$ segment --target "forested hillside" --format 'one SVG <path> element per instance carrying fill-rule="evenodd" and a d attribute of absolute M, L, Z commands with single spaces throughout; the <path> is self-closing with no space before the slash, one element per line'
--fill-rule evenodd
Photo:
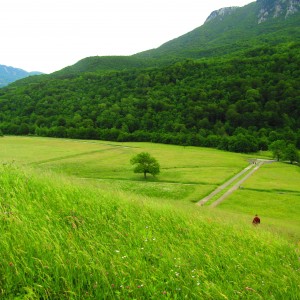
<path fill-rule="evenodd" d="M 116 72 L 104 75 L 88 73 L 62 80 L 53 78 L 43 82 L 22 86 L 17 88 L 13 86 L 1 91 L 0 113 L 1 129 L 5 134 L 32 134 L 61 137 L 114 140 L 123 141 L 148 141 L 216 147 L 233 151 L 249 152 L 267 148 L 268 143 L 281 138 L 296 143 L 300 148 L 300 117 L 299 68 L 300 62 L 299 43 L 291 43 L 272 47 L 261 47 L 243 52 L 238 56 L 200 61 L 187 60 L 162 68 Z"/>
<path fill-rule="evenodd" d="M 97 56 L 93 57 L 88 57 L 81 60 L 75 64 L 67 67 L 59 71 L 55 72 L 50 75 L 53 77 L 63 77 L 73 75 L 78 75 L 79 73 L 90 72 L 105 73 L 105 72 L 114 70 L 117 71 L 131 69 L 135 68 L 137 69 L 141 69 L 156 65 L 156 64 L 160 65 L 162 61 L 158 61 L 153 59 L 145 59 L 132 56 L 106 56 L 100 57 Z"/>
<path fill-rule="evenodd" d="M 286 1 L 267 1 L 267 6 L 263 7 L 264 1 L 258 1 L 242 8 L 230 10 L 230 14 L 220 15 L 216 12 L 204 25 L 185 35 L 158 48 L 129 57 L 90 57 L 52 74 L 23 79 L 6 88 L 0 89 L 0 130 L 5 134 L 32 135 L 90 139 L 99 139 L 123 141 L 144 141 L 213 147 L 231 151 L 248 152 L 267 149 L 273 141 L 282 140 L 300 147 L 300 69 L 300 34 L 298 6 L 287 6 Z M 272 14 L 275 5 L 281 5 L 281 15 L 274 18 Z M 258 13 L 262 11 L 271 18 L 262 20 Z M 294 7 L 293 15 L 286 17 L 291 8 Z"/>

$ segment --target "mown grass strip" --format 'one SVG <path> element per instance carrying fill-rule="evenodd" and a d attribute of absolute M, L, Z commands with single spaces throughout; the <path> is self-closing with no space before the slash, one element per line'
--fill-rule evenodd
<path fill-rule="evenodd" d="M 62 156 L 56 157 L 49 159 L 38 161 L 32 162 L 28 164 L 30 165 L 38 165 L 46 163 L 59 161 L 72 158 L 76 158 L 80 157 L 97 153 L 99 153 L 112 150 L 114 148 L 109 148 L 107 149 L 102 149 L 91 151 L 75 154 Z"/>

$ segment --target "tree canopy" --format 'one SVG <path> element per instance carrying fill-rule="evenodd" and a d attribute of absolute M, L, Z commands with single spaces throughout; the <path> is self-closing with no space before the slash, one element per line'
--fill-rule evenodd
<path fill-rule="evenodd" d="M 135 165 L 134 170 L 135 173 L 143 173 L 146 180 L 146 178 L 147 173 L 148 173 L 154 176 L 160 173 L 160 166 L 157 160 L 153 157 L 147 152 L 141 152 L 135 156 L 130 160 L 131 164 Z"/>

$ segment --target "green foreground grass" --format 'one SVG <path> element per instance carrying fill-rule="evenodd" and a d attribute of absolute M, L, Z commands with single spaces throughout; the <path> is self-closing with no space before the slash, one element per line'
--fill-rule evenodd
<path fill-rule="evenodd" d="M 127 198 L 121 194 L 105 192 L 88 185 L 75 186 L 74 182 L 63 177 L 53 178 L 53 174 L 45 175 L 37 175 L 31 171 L 23 171 L 7 165 L 0 172 L 1 211 L 0 270 L 0 298 L 5 299 L 193 299 L 300 299 L 300 265 L 295 246 L 285 241 L 248 224 L 242 223 L 237 226 L 229 222 L 224 222 L 224 215 L 213 216 L 208 212 L 192 209 L 185 206 L 179 207 L 151 201 L 141 197 Z"/>
<path fill-rule="evenodd" d="M 243 188 L 234 193 L 216 209 L 198 207 L 193 202 L 199 200 L 245 167 L 250 156 L 224 152 L 210 149 L 141 143 L 119 143 L 66 140 L 43 138 L 6 137 L 0 140 L 0 226 L 0 299 L 296 299 L 300 299 L 300 223 L 299 188 L 300 168 L 280 163 L 265 165 L 243 184 Z M 161 164 L 161 176 L 143 181 L 141 175 L 133 173 L 129 161 L 132 156 L 143 151 L 149 151 Z M 262 226 L 252 227 L 251 222 L 254 213 L 259 213 L 262 218 Z"/>

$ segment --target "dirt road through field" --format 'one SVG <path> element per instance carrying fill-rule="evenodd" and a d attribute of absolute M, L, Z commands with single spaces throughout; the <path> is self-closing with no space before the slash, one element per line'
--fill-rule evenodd
<path fill-rule="evenodd" d="M 232 183 L 239 178 L 241 178 L 241 179 L 225 193 L 210 205 L 211 207 L 215 207 L 223 201 L 231 194 L 240 187 L 242 183 L 246 180 L 265 163 L 271 163 L 275 161 L 271 160 L 264 160 L 258 159 L 253 161 L 252 161 L 250 165 L 237 174 L 220 186 L 207 196 L 199 201 L 197 204 L 198 205 L 202 206 L 216 195 L 226 188 L 227 187 Z M 244 177 L 242 176 L 246 173 L 247 173 Z"/>
<path fill-rule="evenodd" d="M 251 176 L 252 176 L 253 173 L 259 169 L 259 168 L 263 163 L 264 162 L 259 162 L 254 168 L 239 181 L 233 186 L 224 194 L 210 205 L 210 207 L 215 207 L 221 203 L 226 198 L 236 190 L 241 187 L 241 184 Z"/>

